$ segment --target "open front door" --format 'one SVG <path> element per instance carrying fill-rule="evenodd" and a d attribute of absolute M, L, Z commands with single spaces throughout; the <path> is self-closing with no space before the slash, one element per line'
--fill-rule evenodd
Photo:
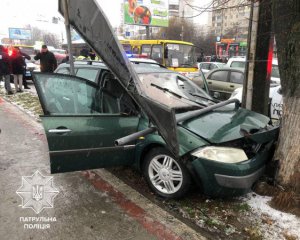
<path fill-rule="evenodd" d="M 120 98 L 124 97 L 124 93 L 111 95 L 103 89 L 87 80 L 77 77 L 58 74 L 34 74 L 34 81 L 42 106 L 45 115 L 41 117 L 48 141 L 50 158 L 51 173 L 55 173 L 125 165 L 130 165 L 134 160 L 134 146 L 118 147 L 114 146 L 114 140 L 121 137 L 134 133 L 137 129 L 139 119 L 135 111 L 130 111 L 130 114 L 122 114 L 122 107 L 120 104 Z M 134 107 L 134 104 L 128 107 Z"/>

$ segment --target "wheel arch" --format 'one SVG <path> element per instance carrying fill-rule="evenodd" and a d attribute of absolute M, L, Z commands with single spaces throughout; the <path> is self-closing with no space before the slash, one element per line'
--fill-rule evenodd
<path fill-rule="evenodd" d="M 165 148 L 165 145 L 159 142 L 152 142 L 148 144 L 142 147 L 143 148 L 139 151 L 138 152 L 136 158 L 137 156 L 137 167 L 139 171 L 142 171 L 143 163 L 145 157 L 152 149 L 160 147 Z"/>

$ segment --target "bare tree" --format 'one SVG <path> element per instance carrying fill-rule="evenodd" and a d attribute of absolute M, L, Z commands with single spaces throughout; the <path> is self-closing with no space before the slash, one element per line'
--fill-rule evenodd
<path fill-rule="evenodd" d="M 176 18 L 170 18 L 169 23 L 169 27 L 165 28 L 161 28 L 157 35 L 154 35 L 153 38 L 162 38 L 159 36 L 165 36 L 165 39 L 174 40 L 181 40 L 182 38 L 181 36 L 182 32 L 182 28 L 184 29 L 183 34 L 183 40 L 191 42 L 194 36 L 193 26 L 191 22 L 184 19 Z"/>
<path fill-rule="evenodd" d="M 300 109 L 300 82 L 299 78 L 300 74 L 300 0 L 273 0 L 273 13 L 274 29 L 277 46 L 279 66 L 283 96 L 283 110 L 282 123 L 279 140 L 279 144 L 276 152 L 276 156 L 280 163 L 278 178 L 278 182 L 300 192 Z"/>
<path fill-rule="evenodd" d="M 41 41 L 48 45 L 53 46 L 56 48 L 58 48 L 61 44 L 61 40 L 59 36 L 55 34 L 42 30 L 36 27 L 32 27 L 29 25 L 25 27 L 32 30 L 31 31 L 31 36 L 32 36 L 31 40 L 28 40 L 24 43 L 30 45 L 34 45 L 36 41 Z"/>

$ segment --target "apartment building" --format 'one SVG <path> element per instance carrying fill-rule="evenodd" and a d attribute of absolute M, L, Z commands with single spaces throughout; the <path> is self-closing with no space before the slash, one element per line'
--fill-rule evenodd
<path fill-rule="evenodd" d="M 226 38 L 234 38 L 238 42 L 246 41 L 247 39 L 249 21 L 250 13 L 250 1 L 232 0 L 217 0 L 212 7 L 212 26 L 211 30 L 213 34 L 222 38 L 226 35 Z"/>

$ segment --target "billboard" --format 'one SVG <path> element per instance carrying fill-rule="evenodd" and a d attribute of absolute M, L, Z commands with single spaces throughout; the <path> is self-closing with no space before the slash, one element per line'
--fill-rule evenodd
<path fill-rule="evenodd" d="M 124 0 L 124 24 L 131 24 L 149 26 L 153 26 L 168 27 L 169 5 L 168 0 Z"/>
<path fill-rule="evenodd" d="M 10 39 L 23 40 L 31 40 L 32 36 L 31 38 L 31 31 L 30 29 L 18 28 L 9 28 L 9 37 Z"/>

